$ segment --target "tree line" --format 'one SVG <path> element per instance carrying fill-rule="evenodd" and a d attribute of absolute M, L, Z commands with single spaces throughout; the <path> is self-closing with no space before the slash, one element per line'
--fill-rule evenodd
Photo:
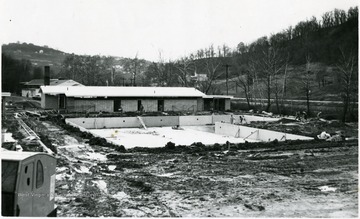
<path fill-rule="evenodd" d="M 2 91 L 17 93 L 21 93 L 21 83 L 29 81 L 33 79 L 43 79 L 43 67 L 33 65 L 30 60 L 24 59 L 19 60 L 12 57 L 12 56 L 2 52 Z"/>
<path fill-rule="evenodd" d="M 358 74 L 358 8 L 354 7 L 346 11 L 337 9 L 324 13 L 320 19 L 313 17 L 294 26 L 289 27 L 278 33 L 261 37 L 249 44 L 240 42 L 235 49 L 224 45 L 216 47 L 212 45 L 198 50 L 182 58 L 175 60 L 165 60 L 160 52 L 158 61 L 152 63 L 136 57 L 119 59 L 107 56 L 88 56 L 71 54 L 66 57 L 57 76 L 75 80 L 85 85 L 101 86 L 172 86 L 195 87 L 207 94 L 224 94 L 224 86 L 228 91 L 228 81 L 240 88 L 247 101 L 249 109 L 254 108 L 254 104 L 260 104 L 263 109 L 269 111 L 274 99 L 276 111 L 281 114 L 284 110 L 283 103 L 285 99 L 291 98 L 290 94 L 299 93 L 307 100 L 307 112 L 311 113 L 309 100 L 312 98 L 314 86 L 325 87 L 329 76 L 336 77 L 337 86 L 344 104 L 343 120 L 347 115 L 352 103 L 357 100 Z M 3 87 L 9 90 L 13 89 L 12 85 L 35 76 L 40 77 L 42 73 L 28 62 L 24 60 L 13 62 L 11 58 L 3 54 Z M 14 77 L 14 71 L 19 73 L 20 77 Z"/>
<path fill-rule="evenodd" d="M 237 68 L 236 82 L 244 90 L 249 109 L 253 100 L 265 98 L 267 100 L 264 104 L 265 110 L 268 111 L 272 103 L 271 98 L 275 100 L 276 110 L 279 114 L 284 110 L 283 101 L 287 98 L 291 98 L 286 95 L 290 89 L 296 90 L 292 93 L 302 93 L 307 102 L 307 113 L 311 115 L 310 105 L 310 101 L 314 87 L 318 83 L 319 87 L 324 85 L 325 79 L 328 75 L 327 70 L 330 66 L 333 70 L 331 77 L 335 78 L 336 88 L 339 92 L 344 104 L 342 116 L 343 122 L 348 115 L 351 103 L 357 102 L 358 78 L 358 8 L 349 8 L 347 14 L 345 11 L 336 9 L 331 12 L 326 12 L 322 17 L 322 21 L 317 21 L 315 17 L 309 20 L 300 22 L 294 27 L 290 27 L 280 33 L 274 34 L 269 37 L 262 37 L 248 45 L 240 43 L 231 59 Z M 296 68 L 296 74 L 292 73 L 290 78 L 290 70 Z"/>

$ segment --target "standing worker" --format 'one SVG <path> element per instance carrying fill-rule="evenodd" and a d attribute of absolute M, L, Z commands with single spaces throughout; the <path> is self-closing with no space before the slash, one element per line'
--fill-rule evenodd
<path fill-rule="evenodd" d="M 244 123 L 243 122 L 243 118 L 244 119 L 242 115 L 240 115 L 239 120 L 240 120 L 240 124 Z"/>
<path fill-rule="evenodd" d="M 145 111 L 143 105 L 141 103 L 140 108 L 140 112 L 142 115 Z"/>

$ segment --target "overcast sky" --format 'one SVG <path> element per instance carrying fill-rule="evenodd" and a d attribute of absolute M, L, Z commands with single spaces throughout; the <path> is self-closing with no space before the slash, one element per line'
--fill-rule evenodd
<path fill-rule="evenodd" d="M 225 44 L 234 49 L 239 42 L 250 43 L 264 35 L 268 36 L 272 33 L 276 33 L 288 27 L 313 16 L 320 18 L 323 13 L 337 8 L 346 10 L 359 4 L 357 0 L 56 0 L 0 0 L 1 36 L 2 43 L 23 42 L 49 46 L 69 53 L 93 55 L 111 55 L 123 57 L 134 57 L 138 52 L 138 57 L 155 61 L 159 59 L 159 50 L 165 60 L 182 57 L 212 44 L 216 47 Z"/>

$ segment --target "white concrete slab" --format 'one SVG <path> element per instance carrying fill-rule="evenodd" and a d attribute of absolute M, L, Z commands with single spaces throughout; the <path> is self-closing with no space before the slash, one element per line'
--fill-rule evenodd
<path fill-rule="evenodd" d="M 111 142 L 119 145 L 123 145 L 127 148 L 131 148 L 139 146 L 142 147 L 161 147 L 165 146 L 167 142 L 171 141 L 177 145 L 190 145 L 195 142 L 201 142 L 206 145 L 214 144 L 216 143 L 223 144 L 227 141 L 234 143 L 241 143 L 246 142 L 241 138 L 237 138 L 229 136 L 223 135 L 219 135 L 211 132 L 213 128 L 205 127 L 196 128 L 194 127 L 182 127 L 182 130 L 175 130 L 170 127 L 153 127 L 146 130 L 137 128 L 106 129 L 93 129 L 87 130 L 94 134 L 105 138 Z M 247 140 L 250 141 L 255 142 L 255 140 Z"/>

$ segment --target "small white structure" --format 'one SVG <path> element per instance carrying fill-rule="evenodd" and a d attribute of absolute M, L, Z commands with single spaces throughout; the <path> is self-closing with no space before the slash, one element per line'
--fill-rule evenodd
<path fill-rule="evenodd" d="M 193 76 L 190 76 L 190 79 L 196 82 L 200 82 L 207 81 L 208 79 L 207 74 L 198 74 L 195 72 Z"/>
<path fill-rule="evenodd" d="M 40 87 L 44 85 L 44 79 L 35 79 L 28 82 L 23 82 L 22 85 L 23 85 L 22 92 L 22 96 L 31 98 L 34 97 L 41 98 L 40 89 Z M 61 79 L 50 79 L 50 86 L 85 86 L 73 80 Z"/>

